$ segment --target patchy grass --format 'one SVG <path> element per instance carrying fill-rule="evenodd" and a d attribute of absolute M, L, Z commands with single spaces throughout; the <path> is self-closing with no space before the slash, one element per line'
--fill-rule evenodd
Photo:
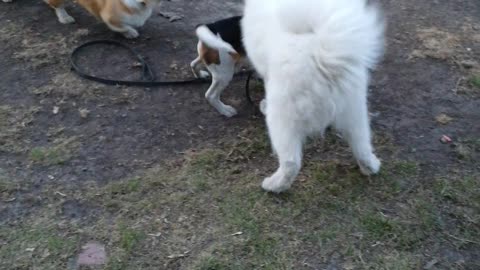
<path fill-rule="evenodd" d="M 475 87 L 478 88 L 480 88 L 480 75 L 474 75 L 476 76 L 472 76 L 469 80 L 470 84 Z"/>
<path fill-rule="evenodd" d="M 47 41 L 41 38 L 42 35 L 28 29 L 24 35 L 20 45 L 17 47 L 18 51 L 14 53 L 13 58 L 28 62 L 30 66 L 36 69 L 49 64 L 61 62 L 62 57 L 68 55 L 69 49 L 67 38 L 62 35 L 52 35 Z M 51 49 L 55 47 L 55 51 Z"/>
<path fill-rule="evenodd" d="M 72 157 L 74 152 L 78 145 L 77 137 L 72 137 L 65 139 L 61 138 L 54 141 L 52 147 L 36 147 L 31 150 L 29 154 L 30 160 L 35 163 L 48 166 L 55 165 L 60 165 L 66 162 Z"/>
<path fill-rule="evenodd" d="M 140 242 L 145 238 L 145 234 L 143 232 L 130 228 L 125 227 L 127 226 L 121 225 L 119 229 L 120 237 L 120 247 L 126 251 L 127 252 L 132 252 L 133 250 L 138 244 Z"/>
<path fill-rule="evenodd" d="M 35 115 L 39 112 L 39 107 L 13 107 L 6 105 L 0 105 L 0 152 L 20 153 L 26 151 L 29 142 L 23 139 L 23 133 L 35 119 Z"/>
<path fill-rule="evenodd" d="M 458 204 L 466 205 L 470 205 L 480 209 L 480 194 L 478 189 L 479 187 L 479 180 L 476 175 L 471 176 L 467 176 L 459 179 L 457 178 L 447 178 L 443 177 L 437 180 L 435 187 L 436 193 L 443 198 Z"/>
<path fill-rule="evenodd" d="M 340 269 L 419 269 L 433 259 L 423 254 L 439 253 L 446 249 L 476 249 L 476 240 L 480 235 L 477 225 L 478 218 L 479 184 L 477 175 L 463 178 L 454 175 L 450 178 L 441 177 L 430 183 L 417 182 L 421 172 L 419 163 L 403 160 L 387 160 L 381 175 L 369 178 L 361 175 L 355 164 L 339 160 L 307 162 L 292 190 L 284 194 L 274 195 L 263 192 L 259 187 L 262 178 L 275 168 L 275 160 L 270 156 L 264 135 L 254 136 L 249 134 L 265 134 L 263 130 L 252 130 L 230 143 L 224 142 L 224 149 L 208 149 L 187 151 L 182 159 L 170 161 L 129 178 L 103 186 L 92 183 L 69 195 L 68 199 L 100 209 L 99 214 L 86 223 L 66 223 L 55 213 L 65 200 L 44 196 L 41 219 L 34 222 L 34 230 L 62 225 L 60 232 L 42 229 L 43 235 L 33 242 L 35 248 L 48 249 L 50 254 L 38 262 L 15 257 L 8 246 L 13 244 L 16 249 L 24 249 L 27 245 L 19 247 L 17 243 L 30 243 L 18 235 L 13 234 L 5 241 L 0 257 L 13 265 L 50 267 L 67 265 L 88 238 L 106 244 L 109 259 L 105 269 L 306 269 L 313 266 L 322 269 L 334 266 Z M 455 262 L 446 260 L 436 264 L 454 270 Z M 58 242 L 58 234 L 72 241 L 65 244 Z M 7 226 L 3 231 L 5 236 L 15 228 Z M 466 264 L 475 265 L 470 259 Z M 437 248 L 432 243 L 440 243 Z"/>
<path fill-rule="evenodd" d="M 405 177 L 417 175 L 419 171 L 419 166 L 417 162 L 409 161 L 398 161 L 393 163 L 393 167 L 391 168 L 391 172 L 393 172 Z"/>
<path fill-rule="evenodd" d="M 363 216 L 360 221 L 363 227 L 368 233 L 372 238 L 382 238 L 388 236 L 393 233 L 395 225 L 392 222 L 392 221 L 383 216 L 379 214 L 368 214 Z"/>
<path fill-rule="evenodd" d="M 62 230 L 61 228 L 51 223 L 45 222 L 35 223 L 18 225 L 14 228 L 3 226 L 0 229 L 0 241 L 4 241 L 0 247 L 0 266 L 5 269 L 27 269 L 35 265 L 40 265 L 45 269 L 66 269 L 68 259 L 74 256 L 74 254 L 78 249 L 77 245 L 78 241 L 77 236 L 73 233 Z"/>

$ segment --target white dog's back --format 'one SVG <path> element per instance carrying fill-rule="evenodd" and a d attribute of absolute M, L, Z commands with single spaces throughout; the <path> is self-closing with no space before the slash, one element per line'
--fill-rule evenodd
<path fill-rule="evenodd" d="M 265 180 L 263 185 L 265 189 L 278 192 L 288 188 L 297 174 L 301 163 L 301 145 L 306 136 L 316 132 L 322 132 L 328 125 L 332 124 L 343 133 L 351 145 L 363 173 L 376 173 L 381 165 L 372 152 L 366 100 L 368 79 L 368 69 L 373 68 L 382 54 L 384 25 L 376 8 L 366 4 L 366 0 L 246 0 L 245 12 L 243 21 L 244 43 L 251 62 L 266 82 L 266 117 L 272 144 L 279 157 L 280 167 L 273 176 Z"/>

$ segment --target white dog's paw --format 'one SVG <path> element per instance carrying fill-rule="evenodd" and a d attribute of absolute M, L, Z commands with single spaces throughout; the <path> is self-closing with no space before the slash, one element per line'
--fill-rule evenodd
<path fill-rule="evenodd" d="M 227 105 L 224 105 L 219 111 L 221 114 L 229 118 L 235 116 L 237 113 L 236 109 L 231 106 Z"/>
<path fill-rule="evenodd" d="M 134 39 L 139 37 L 139 35 L 138 31 L 132 28 L 133 29 L 130 29 L 126 32 L 122 34 L 125 36 L 125 38 L 130 39 Z"/>
<path fill-rule="evenodd" d="M 267 106 L 267 104 L 266 99 L 263 99 L 260 103 L 260 110 L 263 115 L 266 116 Z"/>
<path fill-rule="evenodd" d="M 381 166 L 381 162 L 373 153 L 371 157 L 368 161 L 366 160 L 359 160 L 358 163 L 362 174 L 366 175 L 367 176 L 377 174 L 380 170 Z"/>
<path fill-rule="evenodd" d="M 291 182 L 286 180 L 283 176 L 282 176 L 277 173 L 276 173 L 270 177 L 264 179 L 263 183 L 262 184 L 262 188 L 266 191 L 276 193 L 280 193 L 285 191 L 289 189 L 291 185 Z"/>
<path fill-rule="evenodd" d="M 75 23 L 75 19 L 71 16 L 67 15 L 63 15 L 58 17 L 59 22 L 63 24 L 70 24 Z"/>

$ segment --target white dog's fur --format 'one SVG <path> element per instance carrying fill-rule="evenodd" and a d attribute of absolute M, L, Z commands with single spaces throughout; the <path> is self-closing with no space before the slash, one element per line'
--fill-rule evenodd
<path fill-rule="evenodd" d="M 262 186 L 266 191 L 281 192 L 289 188 L 298 174 L 301 167 L 303 142 L 307 136 L 324 132 L 329 125 L 333 125 L 348 140 L 362 173 L 368 175 L 379 172 L 381 163 L 373 152 L 369 123 L 367 103 L 367 95 L 369 76 L 369 69 L 374 67 L 383 51 L 384 43 L 384 25 L 377 9 L 367 4 L 364 0 L 246 0 L 244 16 L 242 24 L 246 50 L 253 65 L 265 81 L 266 91 L 266 100 L 263 104 L 272 147 L 279 159 L 279 169 L 270 177 L 265 179 Z"/>

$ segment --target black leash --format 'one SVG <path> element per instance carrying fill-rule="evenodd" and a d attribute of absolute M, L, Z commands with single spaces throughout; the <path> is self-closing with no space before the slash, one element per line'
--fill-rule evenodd
<path fill-rule="evenodd" d="M 197 78 L 173 81 L 156 81 L 155 76 L 147 63 L 141 55 L 130 47 L 120 42 L 112 40 L 95 40 L 83 44 L 74 49 L 70 56 L 71 70 L 81 77 L 85 79 L 109 85 L 137 86 L 142 87 L 149 87 L 170 86 L 194 84 L 202 84 L 212 82 L 209 80 Z M 136 58 L 142 69 L 142 81 L 132 81 L 109 79 L 103 78 L 88 74 L 79 67 L 76 61 L 78 53 L 85 48 L 99 44 L 112 45 L 123 48 Z M 255 106 L 255 104 L 250 95 L 250 82 L 253 75 L 253 71 L 249 71 L 246 82 L 246 98 L 249 103 Z"/>

